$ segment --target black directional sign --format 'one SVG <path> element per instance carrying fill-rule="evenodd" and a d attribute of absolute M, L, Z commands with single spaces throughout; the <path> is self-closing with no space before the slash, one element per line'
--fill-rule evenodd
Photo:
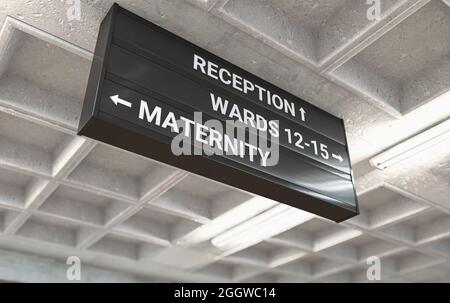
<path fill-rule="evenodd" d="M 236 187 L 319 215 L 337 221 L 342 221 L 356 215 L 358 211 L 343 121 L 332 115 L 163 29 L 133 14 L 115 4 L 101 24 L 78 133 Z"/>

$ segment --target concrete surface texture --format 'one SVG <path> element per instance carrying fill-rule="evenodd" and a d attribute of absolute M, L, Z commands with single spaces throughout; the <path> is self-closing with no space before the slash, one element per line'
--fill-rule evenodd
<path fill-rule="evenodd" d="M 212 238 L 274 207 L 276 203 L 76 135 L 77 127 L 99 25 L 113 1 L 81 0 L 79 21 L 69 11 L 76 1 L 42 0 L 1 0 L 0 8 L 0 281 L 66 282 L 67 256 L 78 256 L 81 260 L 82 281 L 99 282 L 111 281 L 274 282 L 367 282 L 367 259 L 372 256 L 381 257 L 381 282 L 431 281 L 450 282 L 450 142 L 444 142 L 384 171 L 370 167 L 368 160 L 382 151 L 450 117 L 450 9 L 448 0 L 382 0 L 379 18 L 367 18 L 369 5 L 363 0 L 316 1 L 298 0 L 117 0 L 120 5 L 345 120 L 362 215 L 340 225 L 315 216 L 289 229 L 281 228 L 231 250 L 220 250 L 211 243 Z"/>

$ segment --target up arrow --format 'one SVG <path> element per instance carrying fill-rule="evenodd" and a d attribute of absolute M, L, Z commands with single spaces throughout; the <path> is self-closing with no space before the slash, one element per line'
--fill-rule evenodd
<path fill-rule="evenodd" d="M 343 159 L 341 155 L 338 155 L 332 154 L 332 157 L 338 160 L 342 163 L 343 161 Z"/>
<path fill-rule="evenodd" d="M 132 106 L 131 102 L 129 102 L 119 98 L 119 95 L 113 95 L 115 96 L 111 96 L 110 98 L 114 103 L 117 106 L 119 104 L 123 105 L 127 107 L 131 108 Z"/>
<path fill-rule="evenodd" d="M 301 118 L 304 123 L 305 121 L 305 116 L 306 112 L 302 106 L 299 110 L 301 113 Z"/>

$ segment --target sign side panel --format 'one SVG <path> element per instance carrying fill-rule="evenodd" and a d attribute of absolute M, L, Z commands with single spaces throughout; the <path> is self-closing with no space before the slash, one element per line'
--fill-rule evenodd
<path fill-rule="evenodd" d="M 101 23 L 98 36 L 94 55 L 87 86 L 81 115 L 78 130 L 79 134 L 83 135 L 83 130 L 85 127 L 89 127 L 89 120 L 95 115 L 98 108 L 98 104 L 97 99 L 100 97 L 102 86 L 105 76 L 106 71 L 109 51 L 113 35 L 115 17 L 117 16 L 118 5 L 114 5 Z"/>

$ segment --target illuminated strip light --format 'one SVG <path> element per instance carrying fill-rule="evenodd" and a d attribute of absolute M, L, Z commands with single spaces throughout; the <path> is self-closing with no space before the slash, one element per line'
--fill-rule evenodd
<path fill-rule="evenodd" d="M 401 143 L 378 155 L 374 157 L 370 160 L 370 164 L 378 169 L 383 170 L 389 167 L 413 156 L 420 152 L 438 144 L 446 140 L 450 142 L 450 119 L 449 119 Z"/>
<path fill-rule="evenodd" d="M 222 250 L 228 252 L 240 250 L 249 247 L 269 238 L 286 231 L 315 217 L 315 215 L 306 212 L 283 204 L 279 204 L 265 212 L 231 229 L 212 239 L 212 244 Z"/>

